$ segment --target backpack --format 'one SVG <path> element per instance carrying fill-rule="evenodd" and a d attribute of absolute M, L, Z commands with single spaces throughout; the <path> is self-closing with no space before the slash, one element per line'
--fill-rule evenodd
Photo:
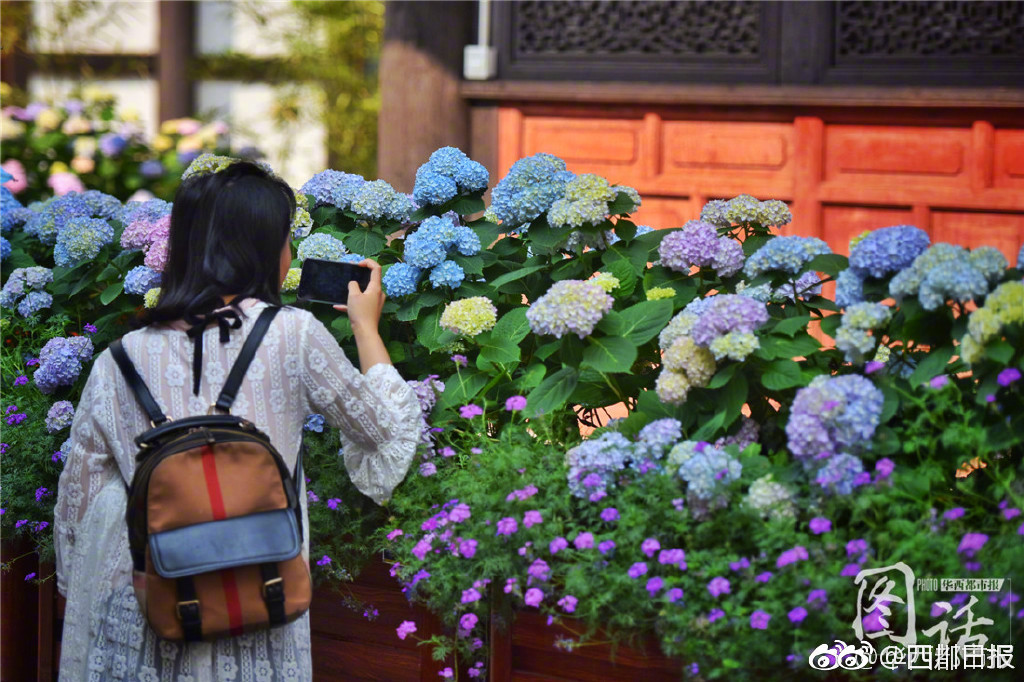
<path fill-rule="evenodd" d="M 162 638 L 192 642 L 237 635 L 289 623 L 308 610 L 312 594 L 310 573 L 302 552 L 301 511 L 297 481 L 301 480 L 301 450 L 294 478 L 268 437 L 250 421 L 228 413 L 248 367 L 279 306 L 261 312 L 211 410 L 219 413 L 171 420 L 164 415 L 118 339 L 109 347 L 131 390 L 151 421 L 152 428 L 137 436 L 136 468 L 128 492 L 127 521 L 137 600 L 152 629 Z"/>

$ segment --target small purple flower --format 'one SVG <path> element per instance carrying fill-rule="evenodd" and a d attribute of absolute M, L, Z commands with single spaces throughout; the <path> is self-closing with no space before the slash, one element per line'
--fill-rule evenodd
<path fill-rule="evenodd" d="M 328 555 L 323 555 L 323 557 L 317 561 L 317 566 L 326 566 L 330 564 L 332 560 Z"/>
<path fill-rule="evenodd" d="M 885 366 L 885 362 L 875 361 L 874 360 L 869 362 L 865 365 L 864 372 L 866 374 L 871 374 L 881 369 Z"/>
<path fill-rule="evenodd" d="M 855 577 L 860 571 L 860 566 L 854 563 L 850 563 L 845 566 L 840 573 L 841 576 L 846 577 Z"/>
<path fill-rule="evenodd" d="M 563 609 L 567 613 L 572 613 L 575 611 L 578 601 L 577 597 L 570 595 L 566 595 L 557 602 L 558 606 Z"/>
<path fill-rule="evenodd" d="M 309 503 L 314 503 L 319 502 L 319 498 L 315 492 L 311 490 L 307 490 L 307 495 Z"/>
<path fill-rule="evenodd" d="M 43 498 L 48 496 L 51 492 L 45 487 L 39 487 L 35 492 L 35 498 L 37 502 L 40 502 Z"/>
<path fill-rule="evenodd" d="M 471 511 L 469 506 L 464 503 L 458 503 L 448 514 L 448 520 L 454 523 L 459 523 L 471 518 Z"/>
<path fill-rule="evenodd" d="M 461 603 L 464 604 L 473 603 L 479 601 L 482 597 L 479 591 L 475 588 L 472 587 L 462 592 Z"/>
<path fill-rule="evenodd" d="M 450 359 L 459 367 L 466 367 L 468 364 L 468 360 L 466 356 L 459 354 L 453 354 Z"/>
<path fill-rule="evenodd" d="M 518 395 L 507 398 L 505 405 L 505 409 L 510 412 L 519 411 L 525 409 L 528 400 L 523 396 Z"/>
<path fill-rule="evenodd" d="M 814 517 L 809 523 L 809 527 L 812 533 L 819 535 L 831 531 L 832 524 L 830 520 L 823 517 Z"/>
<path fill-rule="evenodd" d="M 945 511 L 942 518 L 949 520 L 955 520 L 964 516 L 965 514 L 965 509 L 961 507 L 956 507 Z"/>
<path fill-rule="evenodd" d="M 599 543 L 598 548 L 601 554 L 606 554 L 611 551 L 616 547 L 616 543 L 611 540 L 606 540 Z"/>
<path fill-rule="evenodd" d="M 1002 513 L 1005 519 L 1008 520 L 1015 518 L 1021 514 L 1021 510 L 1016 508 L 1010 508 L 1008 509 L 1004 509 Z"/>
<path fill-rule="evenodd" d="M 752 613 L 750 617 L 750 624 L 751 628 L 764 630 L 767 629 L 771 616 L 771 615 L 766 612 L 761 610 L 757 610 Z"/>
<path fill-rule="evenodd" d="M 713 597 L 717 597 L 723 594 L 731 593 L 731 587 L 729 582 L 725 577 L 717 576 L 708 583 L 707 589 Z"/>
<path fill-rule="evenodd" d="M 988 394 L 984 397 L 987 403 L 992 403 L 996 401 L 996 395 L 994 394 Z"/>
<path fill-rule="evenodd" d="M 37 573 L 33 572 L 25 576 L 24 580 L 27 582 L 28 581 L 36 577 Z"/>
<path fill-rule="evenodd" d="M 544 594 L 539 588 L 529 588 L 524 595 L 524 601 L 527 606 L 538 607 L 544 598 Z"/>
<path fill-rule="evenodd" d="M 729 566 L 731 571 L 737 572 L 750 566 L 749 560 L 745 557 L 742 557 L 741 559 L 735 562 L 730 562 Z"/>
<path fill-rule="evenodd" d="M 526 512 L 525 511 L 523 522 L 524 527 L 529 528 L 543 522 L 543 518 L 541 512 L 537 510 L 531 510 Z"/>
<path fill-rule="evenodd" d="M 1021 379 L 1022 374 L 1017 368 L 1009 367 L 1002 370 L 997 376 L 997 381 L 1000 386 L 1007 387 L 1011 384 Z"/>
<path fill-rule="evenodd" d="M 549 550 L 552 555 L 563 549 L 567 548 L 569 543 L 564 537 L 558 537 L 550 542 L 549 546 Z"/>
<path fill-rule="evenodd" d="M 93 334 L 97 332 L 98 328 L 94 325 L 90 323 L 86 323 L 83 327 L 84 331 L 89 334 Z"/>
<path fill-rule="evenodd" d="M 628 577 L 635 579 L 647 573 L 648 569 L 646 562 L 636 562 L 629 568 L 628 573 Z"/>
<path fill-rule="evenodd" d="M 550 568 L 546 561 L 542 559 L 536 559 L 530 566 L 527 571 L 529 576 L 543 581 L 548 579 Z"/>
<path fill-rule="evenodd" d="M 721 618 L 725 616 L 725 612 L 719 608 L 715 608 L 710 611 L 707 618 L 710 624 Z"/>
<path fill-rule="evenodd" d="M 460 626 L 463 630 L 470 631 L 478 624 L 478 616 L 473 613 L 466 613 L 460 620 Z"/>
<path fill-rule="evenodd" d="M 28 524 L 30 522 L 26 519 L 20 519 L 22 520 L 18 520 L 15 524 L 16 529 Z"/>
<path fill-rule="evenodd" d="M 340 498 L 329 498 L 326 503 L 329 509 L 336 510 L 342 501 Z"/>
<path fill-rule="evenodd" d="M 895 465 L 891 459 L 884 457 L 878 461 L 875 468 L 877 473 L 876 480 L 881 480 L 889 477 L 893 472 Z"/>
<path fill-rule="evenodd" d="M 411 587 L 416 585 L 419 581 L 428 579 L 431 575 L 427 570 L 421 569 L 414 575 L 411 582 L 409 586 Z"/>
<path fill-rule="evenodd" d="M 817 602 L 819 606 L 828 602 L 827 591 L 823 589 L 815 589 L 810 592 L 807 601 L 808 604 L 813 604 Z"/>
<path fill-rule="evenodd" d="M 673 603 L 683 598 L 683 590 L 680 588 L 672 588 L 665 594 L 666 598 L 669 603 Z"/>
<path fill-rule="evenodd" d="M 678 567 L 684 571 L 687 567 L 685 560 L 685 552 L 681 549 L 668 549 L 660 551 L 658 560 L 660 564 L 674 565 Z"/>
<path fill-rule="evenodd" d="M 399 639 L 404 640 L 408 635 L 416 632 L 417 628 L 413 621 L 403 621 L 396 630 Z"/>
<path fill-rule="evenodd" d="M 390 541 L 394 541 L 398 537 L 404 534 L 404 531 L 400 528 L 396 528 L 388 533 L 386 537 Z"/>
<path fill-rule="evenodd" d="M 795 625 L 799 625 L 807 616 L 808 612 L 803 606 L 792 609 L 787 615 L 788 619 Z"/>
<path fill-rule="evenodd" d="M 980 533 L 966 533 L 963 537 L 958 548 L 958 553 L 964 553 L 969 557 L 973 558 L 975 552 L 982 548 L 989 538 L 988 535 Z"/>
<path fill-rule="evenodd" d="M 785 566 L 796 562 L 799 560 L 806 560 L 808 557 L 806 549 L 801 546 L 798 546 L 792 549 L 784 551 L 777 560 L 777 568 L 781 568 Z"/>
<path fill-rule="evenodd" d="M 28 383 L 28 377 L 25 375 L 19 375 L 14 381 L 14 386 L 20 386 Z"/>
<path fill-rule="evenodd" d="M 964 564 L 965 569 L 972 572 L 976 572 L 981 570 L 981 564 L 982 563 L 978 562 L 969 561 Z"/>
<path fill-rule="evenodd" d="M 454 456 L 456 452 L 453 448 L 449 446 L 445 446 L 438 452 L 441 456 L 446 458 Z"/>
<path fill-rule="evenodd" d="M 620 515 L 617 509 L 613 507 L 608 507 L 603 509 L 600 515 L 602 520 L 610 523 L 619 520 Z"/>
<path fill-rule="evenodd" d="M 863 539 L 856 539 L 848 542 L 846 546 L 847 555 L 852 556 L 866 552 L 868 548 L 867 540 Z"/>
<path fill-rule="evenodd" d="M 429 477 L 434 475 L 437 473 L 437 469 L 436 465 L 432 462 L 425 462 L 420 465 L 419 471 L 421 475 L 425 477 Z"/>
<path fill-rule="evenodd" d="M 474 404 L 468 404 L 459 408 L 460 417 L 467 419 L 471 419 L 485 413 L 481 407 Z"/>
<path fill-rule="evenodd" d="M 765 583 L 769 582 L 773 575 L 771 572 L 763 572 L 755 577 L 755 582 Z"/>
<path fill-rule="evenodd" d="M 647 557 L 652 558 L 657 551 L 661 549 L 660 543 L 654 538 L 646 538 L 641 545 L 641 550 Z"/>
<path fill-rule="evenodd" d="M 675 498 L 671 500 L 671 502 L 674 508 L 678 511 L 683 511 L 685 503 L 684 498 Z"/>
<path fill-rule="evenodd" d="M 505 585 L 503 589 L 506 594 L 508 594 L 512 592 L 517 582 L 517 578 L 508 578 Z"/>
<path fill-rule="evenodd" d="M 478 543 L 476 539 L 462 539 L 459 543 L 459 552 L 462 557 L 469 558 L 474 558 Z"/>
<path fill-rule="evenodd" d="M 589 549 L 594 547 L 594 537 L 592 533 L 588 532 L 582 532 L 576 536 L 576 537 L 573 541 L 574 546 L 579 550 Z"/>
<path fill-rule="evenodd" d="M 647 590 L 652 597 L 654 597 L 656 593 L 662 589 L 664 585 L 664 580 L 660 577 L 653 577 L 648 580 L 646 587 Z"/>
<path fill-rule="evenodd" d="M 510 535 L 518 531 L 518 526 L 516 520 L 512 517 L 506 517 L 499 520 L 496 527 L 496 535 Z"/>
<path fill-rule="evenodd" d="M 939 389 L 944 387 L 949 384 L 949 379 L 947 375 L 942 374 L 932 378 L 929 382 L 930 387 L 934 389 Z"/>

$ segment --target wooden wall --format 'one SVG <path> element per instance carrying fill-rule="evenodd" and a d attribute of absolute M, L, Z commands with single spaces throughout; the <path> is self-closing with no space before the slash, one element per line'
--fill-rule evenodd
<path fill-rule="evenodd" d="M 571 171 L 599 173 L 618 183 L 634 186 L 645 200 L 635 219 L 657 228 L 675 227 L 697 217 L 706 200 L 748 193 L 760 199 L 782 199 L 791 205 L 795 220 L 783 232 L 824 238 L 836 252 L 847 253 L 849 239 L 865 230 L 897 224 L 914 224 L 930 233 L 934 241 L 949 241 L 967 246 L 992 245 L 1003 251 L 1013 264 L 1024 237 L 1024 112 L 1016 125 L 978 120 L 931 125 L 873 115 L 871 122 L 857 122 L 855 115 L 836 122 L 820 116 L 753 113 L 743 121 L 743 110 L 734 110 L 726 121 L 719 111 L 703 121 L 692 112 L 674 112 L 667 106 L 642 110 L 609 106 L 505 105 L 498 108 L 498 169 L 502 177 L 517 158 L 545 151 L 565 159 Z"/>

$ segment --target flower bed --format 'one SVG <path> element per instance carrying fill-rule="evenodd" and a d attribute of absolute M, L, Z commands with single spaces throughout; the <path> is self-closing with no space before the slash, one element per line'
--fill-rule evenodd
<path fill-rule="evenodd" d="M 573 175 L 558 158 L 542 154 L 520 160 L 493 189 L 489 208 L 481 198 L 490 183 L 484 168 L 453 148 L 442 148 L 420 168 L 412 198 L 382 182 L 326 170 L 302 186 L 294 230 L 295 260 L 285 288 L 293 292 L 303 259 L 380 260 L 389 297 L 382 326 L 391 358 L 416 389 L 424 412 L 422 446 L 409 476 L 386 508 L 375 507 L 353 489 L 339 465 L 337 438 L 316 414 L 307 420 L 313 571 L 324 584 L 345 584 L 379 548 L 407 598 L 434 613 L 440 628 L 415 617 L 390 623 L 403 645 L 421 640 L 444 662 L 439 674 L 502 678 L 500 636 L 486 632 L 492 614 L 531 613 L 511 645 L 535 650 L 539 627 L 565 652 L 606 640 L 656 647 L 688 677 L 757 679 L 839 660 L 810 656 L 822 645 L 878 634 L 895 597 L 860 608 L 857 576 L 901 563 L 918 577 L 1021 577 L 1024 431 L 1024 283 L 996 249 L 933 244 L 922 231 L 906 226 L 878 229 L 854 241 L 847 259 L 816 238 L 778 236 L 791 217 L 784 203 L 744 196 L 708 203 L 699 219 L 671 231 L 637 227 L 627 216 L 641 201 L 636 192 L 592 175 Z M 124 208 L 70 194 L 12 225 L 10 265 L 42 269 L 15 271 L 4 280 L 3 381 L 17 407 L 6 414 L 3 529 L 37 541 L 44 556 L 63 431 L 91 356 L 123 331 L 129 315 L 157 298 L 169 206 L 156 201 Z M 1009 644 L 1023 635 L 1020 597 L 1004 584 L 988 601 L 963 591 L 919 595 L 915 608 L 920 639 L 936 643 L 957 612 L 1001 624 L 987 634 L 990 644 Z M 351 354 L 355 349 L 347 318 L 325 306 L 313 309 Z M 609 423 L 605 410 L 622 404 L 627 416 Z M 390 601 L 386 623 L 406 608 Z M 581 442 L 579 424 L 598 429 Z M 835 279 L 835 301 L 820 294 Z M 197 168 L 226 162 L 203 156 Z"/>

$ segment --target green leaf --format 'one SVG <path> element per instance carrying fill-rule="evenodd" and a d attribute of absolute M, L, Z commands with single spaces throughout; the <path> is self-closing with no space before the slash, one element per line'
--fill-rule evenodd
<path fill-rule="evenodd" d="M 465 256 L 458 254 L 452 254 L 448 257 L 462 267 L 465 274 L 472 275 L 481 275 L 483 272 L 484 261 L 482 255 Z"/>
<path fill-rule="evenodd" d="M 520 359 L 520 349 L 517 343 L 500 334 L 496 334 L 494 330 L 479 335 L 476 339 L 481 348 L 480 357 L 492 363 L 498 364 L 517 363 Z"/>
<path fill-rule="evenodd" d="M 638 347 L 656 336 L 662 331 L 672 316 L 673 306 L 671 299 L 654 301 L 644 301 L 636 304 L 614 315 L 610 314 L 606 315 L 596 327 L 609 336 L 622 337 Z"/>
<path fill-rule="evenodd" d="M 986 346 L 984 350 L 985 357 L 1001 365 L 1008 365 L 1013 357 L 1014 351 L 1014 347 L 1005 340 L 1000 339 Z"/>
<path fill-rule="evenodd" d="M 611 293 L 615 298 L 620 299 L 630 296 L 635 289 L 638 279 L 636 272 L 632 265 L 628 260 L 621 259 L 608 263 L 601 268 L 601 271 L 610 273 L 619 280 L 619 286 L 614 289 Z"/>
<path fill-rule="evenodd" d="M 805 329 L 811 318 L 810 314 L 801 316 L 786 318 L 775 325 L 772 331 L 777 334 L 780 334 L 792 337 L 798 330 Z"/>
<path fill-rule="evenodd" d="M 823 272 L 831 276 L 835 277 L 843 270 L 847 269 L 849 265 L 848 257 L 839 254 L 823 254 L 815 257 L 801 269 L 804 271 L 812 271 Z"/>
<path fill-rule="evenodd" d="M 482 219 L 467 224 L 479 237 L 483 249 L 487 249 L 497 241 L 501 233 L 500 226 L 488 220 Z"/>
<path fill-rule="evenodd" d="M 622 219 L 617 221 L 615 227 L 615 234 L 623 240 L 628 242 L 634 238 L 636 233 L 636 225 L 631 221 Z"/>
<path fill-rule="evenodd" d="M 527 416 L 535 417 L 541 414 L 550 414 L 562 408 L 575 389 L 578 381 L 578 373 L 574 368 L 566 367 L 547 377 L 527 396 L 527 406 L 525 411 Z"/>
<path fill-rule="evenodd" d="M 435 309 L 426 314 L 419 317 L 415 323 L 418 341 L 431 352 L 436 352 L 446 345 L 453 342 L 457 337 L 453 333 L 440 329 L 439 322 L 441 314 L 440 310 Z"/>
<path fill-rule="evenodd" d="M 909 379 L 910 386 L 917 387 L 924 383 L 929 381 L 936 376 L 943 373 L 946 366 L 954 352 L 954 348 L 951 344 L 937 348 L 934 348 L 921 360 Z"/>
<path fill-rule="evenodd" d="M 740 416 L 743 405 L 747 402 L 748 386 L 746 377 L 741 373 L 735 375 L 732 379 L 726 386 L 721 393 L 721 407 L 719 408 L 724 414 L 722 425 L 723 428 L 728 428 L 731 423 Z"/>
<path fill-rule="evenodd" d="M 706 387 L 710 389 L 716 389 L 726 385 L 735 373 L 739 365 L 735 363 L 731 363 L 716 373 Z"/>
<path fill-rule="evenodd" d="M 399 321 L 408 322 L 416 320 L 419 316 L 423 308 L 433 306 L 439 303 L 442 299 L 441 295 L 435 292 L 428 292 L 421 294 L 414 294 L 410 296 L 406 300 L 402 302 L 401 306 L 396 313 L 396 317 Z"/>
<path fill-rule="evenodd" d="M 358 228 L 340 236 L 341 240 L 350 251 L 368 257 L 373 257 L 379 254 L 386 244 L 386 237 L 372 230 L 364 228 Z"/>
<path fill-rule="evenodd" d="M 563 363 L 572 367 L 578 367 L 583 357 L 583 352 L 584 348 L 583 341 L 573 334 L 570 334 L 563 337 L 560 356 Z"/>
<path fill-rule="evenodd" d="M 320 206 L 311 213 L 311 217 L 316 225 L 320 226 L 327 224 L 332 224 L 336 219 L 339 212 L 337 208 L 333 206 Z"/>
<path fill-rule="evenodd" d="M 460 215 L 468 215 L 483 212 L 486 207 L 485 203 L 479 195 L 472 196 L 459 196 L 452 202 L 449 209 Z"/>
<path fill-rule="evenodd" d="M 615 215 L 627 214 L 635 210 L 636 204 L 630 196 L 626 192 L 620 191 L 612 202 L 608 205 L 608 214 Z"/>
<path fill-rule="evenodd" d="M 614 336 L 600 337 L 590 336 L 588 345 L 583 352 L 583 364 L 602 372 L 629 372 L 637 356 L 637 347 L 627 339 Z"/>
<path fill-rule="evenodd" d="M 509 340 L 514 344 L 520 343 L 530 332 L 530 327 L 526 315 L 528 308 L 524 307 L 514 308 L 500 318 L 491 332 L 494 335 L 499 335 Z"/>
<path fill-rule="evenodd" d="M 464 405 L 472 401 L 488 382 L 488 377 L 484 374 L 464 369 L 445 380 L 445 389 L 438 399 L 438 404 L 441 409 Z"/>
<path fill-rule="evenodd" d="M 713 435 L 723 426 L 725 419 L 725 411 L 717 411 L 711 419 L 703 422 L 701 427 L 689 438 L 693 440 L 711 440 Z"/>
<path fill-rule="evenodd" d="M 350 320 L 348 316 L 344 314 L 340 314 L 331 322 L 330 327 L 335 333 L 336 338 L 340 341 L 353 337 L 353 333 Z"/>
<path fill-rule="evenodd" d="M 123 281 L 119 281 L 111 284 L 106 287 L 100 295 L 100 302 L 104 305 L 108 305 L 118 297 L 123 291 Z"/>
<path fill-rule="evenodd" d="M 761 379 L 762 385 L 769 390 L 783 390 L 802 385 L 804 381 L 799 364 L 789 359 L 779 359 L 770 363 L 768 371 L 764 373 Z"/>
<path fill-rule="evenodd" d="M 562 344 L 560 340 L 555 340 L 557 341 L 550 342 L 539 347 L 535 353 L 535 357 L 541 360 L 546 360 L 559 350 L 561 348 Z"/>
<path fill-rule="evenodd" d="M 518 280 L 545 269 L 546 265 L 536 265 L 534 266 L 521 267 L 496 278 L 490 283 L 492 288 L 497 290 L 504 285 L 514 281 Z"/>
<path fill-rule="evenodd" d="M 532 223 L 526 235 L 527 239 L 534 247 L 534 251 L 543 250 L 550 251 L 565 243 L 568 237 L 574 229 L 570 226 L 566 226 L 559 228 L 554 228 L 549 225 L 545 217 L 541 216 Z"/>
<path fill-rule="evenodd" d="M 514 383 L 518 390 L 524 392 L 527 390 L 534 388 L 540 384 L 547 372 L 547 368 L 542 364 L 534 364 L 529 367 Z"/>
<path fill-rule="evenodd" d="M 820 325 L 821 330 L 827 335 L 834 338 L 836 332 L 842 321 L 842 315 L 830 315 L 821 320 Z"/>

